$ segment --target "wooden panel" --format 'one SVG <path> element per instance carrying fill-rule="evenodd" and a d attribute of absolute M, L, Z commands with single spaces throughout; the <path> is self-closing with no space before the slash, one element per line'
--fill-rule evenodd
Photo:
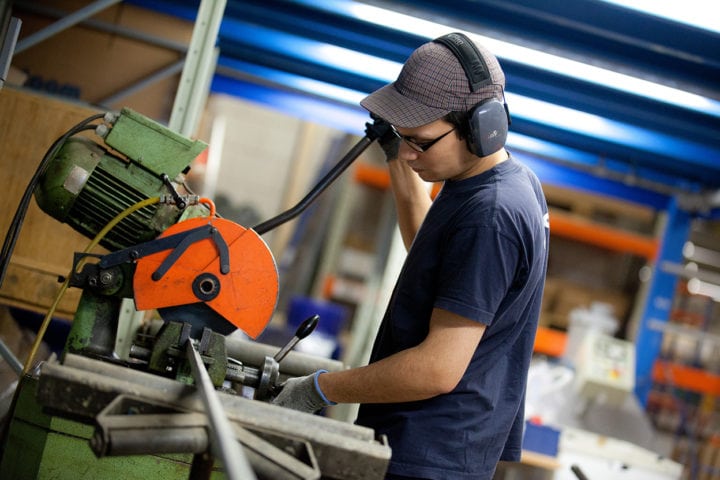
<path fill-rule="evenodd" d="M 161 121 L 169 119 L 180 77 L 179 73 L 147 83 L 137 90 L 132 87 L 182 60 L 186 56 L 184 51 L 144 41 L 138 36 L 143 34 L 166 41 L 180 49 L 190 44 L 194 23 L 178 18 L 120 2 L 119 4 L 105 8 L 93 16 L 92 20 L 102 22 L 106 25 L 139 33 L 134 37 L 101 31 L 83 23 L 70 27 L 14 56 L 13 65 L 28 75 L 27 84 L 44 91 L 61 93 L 83 101 L 98 104 L 122 92 L 127 94 L 105 106 L 114 109 L 129 107 L 151 118 Z M 18 8 L 14 14 L 23 22 L 20 36 L 21 40 L 55 22 L 57 18 L 37 13 L 32 13 L 33 9 Z M 93 2 L 89 0 L 34 0 L 30 3 L 58 9 L 67 13 L 75 12 Z"/>
<path fill-rule="evenodd" d="M 0 230 L 4 239 L 26 188 L 45 154 L 54 141 L 80 121 L 98 112 L 91 108 L 16 89 L 6 87 L 0 90 L 0 144 L 2 148 L 2 174 L 0 178 L 0 188 L 3 193 L 2 206 L 0 210 Z M 67 275 L 71 269 L 73 252 L 83 250 L 90 240 L 42 212 L 33 199 L 30 204 L 4 281 L 0 291 L 0 302 L 5 304 L 45 313 L 52 303 L 60 286 L 57 281 L 58 275 Z M 71 318 L 81 291 L 69 288 L 57 312 L 58 317 Z"/>
<path fill-rule="evenodd" d="M 549 206 L 558 208 L 585 218 L 599 222 L 603 222 L 615 227 L 638 233 L 653 234 L 655 226 L 657 212 L 651 208 L 626 201 L 594 193 L 590 193 L 575 189 L 563 188 L 543 183 L 543 189 Z"/>

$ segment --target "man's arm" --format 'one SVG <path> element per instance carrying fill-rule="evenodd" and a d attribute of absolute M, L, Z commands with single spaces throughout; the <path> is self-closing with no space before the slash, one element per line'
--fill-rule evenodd
<path fill-rule="evenodd" d="M 457 385 L 465 372 L 485 330 L 485 326 L 445 310 L 435 309 L 432 316 L 428 335 L 422 343 L 415 347 L 405 350 L 367 366 L 337 372 L 325 373 L 318 377 L 318 383 L 322 391 L 329 400 L 336 402 L 361 403 L 386 403 L 422 400 L 452 391 Z"/>
<path fill-rule="evenodd" d="M 388 162 L 392 188 L 394 195 L 400 231 L 405 246 L 408 250 L 432 203 L 427 184 L 409 167 L 405 161 L 399 159 L 395 159 Z"/>

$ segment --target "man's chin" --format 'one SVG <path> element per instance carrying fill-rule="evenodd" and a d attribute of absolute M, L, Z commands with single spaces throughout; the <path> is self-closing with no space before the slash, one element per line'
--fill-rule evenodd
<path fill-rule="evenodd" d="M 441 181 L 435 177 L 431 172 L 425 171 L 416 171 L 416 172 L 420 178 L 426 182 L 434 182 Z"/>

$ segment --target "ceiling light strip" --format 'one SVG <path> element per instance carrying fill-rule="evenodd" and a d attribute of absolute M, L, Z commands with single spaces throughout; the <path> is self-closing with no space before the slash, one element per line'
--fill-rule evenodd
<path fill-rule="evenodd" d="M 296 0 L 297 2 L 338 14 L 344 15 L 395 30 L 409 32 L 432 39 L 453 31 L 461 31 L 484 45 L 500 58 L 534 67 L 610 88 L 711 115 L 720 117 L 720 102 L 700 95 L 625 74 L 518 45 L 419 18 L 375 6 L 348 0 Z"/>

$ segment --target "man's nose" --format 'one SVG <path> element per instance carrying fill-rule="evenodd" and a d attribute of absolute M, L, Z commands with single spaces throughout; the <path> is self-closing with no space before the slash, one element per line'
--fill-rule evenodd
<path fill-rule="evenodd" d="M 420 152 L 419 152 L 413 148 L 404 141 L 399 141 L 398 158 L 406 160 L 411 160 L 415 159 L 419 156 Z"/>

